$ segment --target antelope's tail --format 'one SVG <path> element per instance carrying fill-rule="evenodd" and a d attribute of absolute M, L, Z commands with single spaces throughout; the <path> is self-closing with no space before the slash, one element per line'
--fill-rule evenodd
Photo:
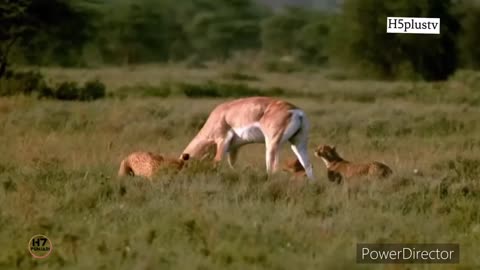
<path fill-rule="evenodd" d="M 290 121 L 285 130 L 283 136 L 282 141 L 286 141 L 296 137 L 302 130 L 306 133 L 308 131 L 309 127 L 309 123 L 303 111 L 298 109 L 295 109 L 290 111 L 291 115 L 291 117 Z"/>

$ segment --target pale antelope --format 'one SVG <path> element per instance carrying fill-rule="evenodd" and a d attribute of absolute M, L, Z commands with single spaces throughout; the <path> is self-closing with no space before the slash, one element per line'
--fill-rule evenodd
<path fill-rule="evenodd" d="M 309 160 L 307 148 L 309 126 L 305 112 L 288 102 L 268 97 L 249 97 L 226 102 L 219 105 L 211 112 L 205 124 L 182 153 L 188 154 L 193 158 L 198 158 L 204 155 L 212 145 L 216 145 L 216 154 L 214 160 L 218 163 L 228 154 L 228 161 L 232 168 L 237 156 L 239 147 L 252 143 L 264 143 L 266 147 L 266 169 L 269 174 L 277 170 L 279 159 L 279 151 L 281 146 L 288 141 L 291 145 L 291 148 L 306 171 L 308 178 L 313 179 L 312 167 Z"/>

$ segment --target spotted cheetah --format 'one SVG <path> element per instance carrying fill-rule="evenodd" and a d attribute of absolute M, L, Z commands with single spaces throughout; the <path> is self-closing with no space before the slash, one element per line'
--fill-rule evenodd
<path fill-rule="evenodd" d="M 183 154 L 179 159 L 169 158 L 162 155 L 156 154 L 149 152 L 134 152 L 129 155 L 121 161 L 120 167 L 118 172 L 118 176 L 124 176 L 129 175 L 147 177 L 145 178 L 151 179 L 158 170 L 162 168 L 169 167 L 174 168 L 178 170 L 182 169 L 185 163 L 189 158 L 189 154 Z"/>
<path fill-rule="evenodd" d="M 355 177 L 364 176 L 368 176 L 380 178 L 384 178 L 389 176 L 392 174 L 392 170 L 386 165 L 382 163 L 376 161 L 367 163 L 359 164 L 350 162 L 345 160 L 336 152 L 336 148 L 334 146 L 324 145 L 319 145 L 315 151 L 315 156 L 322 159 L 325 164 L 327 168 L 328 180 L 336 182 L 341 182 L 342 178 L 349 179 Z"/>
<path fill-rule="evenodd" d="M 295 178 L 301 177 L 305 177 L 306 175 L 305 169 L 303 167 L 300 162 L 296 157 L 295 159 L 291 159 L 286 161 L 283 166 L 282 169 L 282 170 L 293 174 Z"/>

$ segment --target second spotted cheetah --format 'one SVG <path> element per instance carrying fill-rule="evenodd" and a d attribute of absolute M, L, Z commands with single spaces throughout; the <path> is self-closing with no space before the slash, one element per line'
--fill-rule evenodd
<path fill-rule="evenodd" d="M 355 177 L 364 176 L 368 176 L 380 178 L 384 178 L 389 176 L 392 174 L 392 170 L 386 165 L 382 163 L 374 161 L 375 162 L 361 163 L 363 164 L 353 163 L 343 159 L 336 151 L 335 146 L 323 145 L 319 145 L 315 151 L 315 155 L 323 160 L 327 168 L 328 176 L 330 181 L 340 182 L 343 178 L 347 179 Z"/>

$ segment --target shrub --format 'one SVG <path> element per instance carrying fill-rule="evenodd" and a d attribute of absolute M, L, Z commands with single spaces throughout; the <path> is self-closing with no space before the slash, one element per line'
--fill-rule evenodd
<path fill-rule="evenodd" d="M 343 6 L 343 11 L 334 25 L 330 41 L 331 55 L 338 61 L 356 68 L 363 73 L 389 79 L 416 74 L 414 78 L 407 78 L 416 80 L 418 76 L 426 80 L 444 80 L 457 69 L 457 55 L 456 46 L 459 27 L 458 21 L 451 11 L 455 2 L 451 0 L 438 1 L 430 0 L 420 2 L 411 0 L 390 1 L 363 0 L 365 1 L 345 0 Z M 442 18 L 441 23 L 442 35 L 438 36 L 434 35 L 415 36 L 411 35 L 393 35 L 386 33 L 385 28 L 386 18 L 392 14 L 402 14 L 407 17 L 421 14 L 426 17 L 433 17 Z"/>
<path fill-rule="evenodd" d="M 279 87 L 273 87 L 268 89 L 267 89 L 263 91 L 263 95 L 266 96 L 279 96 L 288 95 L 288 93 L 289 91 L 283 88 Z"/>
<path fill-rule="evenodd" d="M 330 72 L 326 74 L 325 73 L 325 78 L 334 81 L 344 81 L 348 79 L 348 75 L 344 73 L 340 72 L 339 72 L 333 71 L 335 72 Z"/>
<path fill-rule="evenodd" d="M 173 94 L 173 87 L 172 83 L 168 82 L 163 82 L 160 86 L 143 85 L 129 86 L 123 87 L 117 90 L 114 95 L 123 98 L 131 96 L 144 97 L 167 97 Z"/>
<path fill-rule="evenodd" d="M 295 55 L 297 55 L 300 60 L 305 63 L 321 65 L 326 63 L 328 59 L 327 50 L 326 51 L 328 36 L 329 29 L 325 22 L 321 21 L 314 21 L 309 24 L 305 25 L 296 35 L 296 44 Z"/>
<path fill-rule="evenodd" d="M 48 87 L 42 74 L 38 72 L 29 71 L 27 72 L 11 72 L 7 73 L 5 77 L 0 82 L 0 96 L 8 96 L 22 94 L 31 94 L 34 92 L 40 92 L 48 90 Z"/>
<path fill-rule="evenodd" d="M 222 74 L 221 77 L 225 79 L 229 79 L 241 81 L 257 81 L 261 80 L 257 77 L 253 75 L 246 74 L 238 72 L 226 72 Z"/>
<path fill-rule="evenodd" d="M 309 10 L 297 7 L 292 7 L 283 9 L 266 19 L 262 25 L 262 48 L 264 52 L 272 56 L 280 57 L 287 55 L 294 55 L 303 63 L 323 65 L 328 60 L 327 51 L 327 43 L 329 32 L 329 24 L 328 26 L 329 15 L 317 10 Z M 285 67 L 286 63 L 278 63 L 272 62 L 268 64 L 270 68 L 281 67 Z"/>
<path fill-rule="evenodd" d="M 462 63 L 462 67 L 474 69 L 480 69 L 480 46 L 478 46 L 480 39 L 480 35 L 478 35 L 478 26 L 480 23 L 480 2 L 476 1 L 460 1 L 459 5 L 457 5 L 457 12 L 456 16 L 460 21 L 462 30 L 460 36 L 458 40 L 458 47 L 460 56 Z"/>
<path fill-rule="evenodd" d="M 178 86 L 181 92 L 182 93 L 186 95 L 188 97 L 217 97 L 221 96 L 216 85 L 210 82 L 204 84 L 199 85 L 201 84 L 180 83 Z"/>
<path fill-rule="evenodd" d="M 106 86 L 102 82 L 97 79 L 91 81 L 89 81 L 85 83 L 84 88 L 81 89 L 80 98 L 82 100 L 94 100 L 98 99 L 103 98 L 106 96 Z"/>
<path fill-rule="evenodd" d="M 263 65 L 264 69 L 270 72 L 289 73 L 300 71 L 303 67 L 295 60 L 289 58 L 291 57 L 285 57 L 282 59 L 269 59 L 265 61 Z"/>
<path fill-rule="evenodd" d="M 170 96 L 181 95 L 193 98 L 204 98 L 208 97 L 213 98 L 243 97 L 254 96 L 279 96 L 288 95 L 289 91 L 279 87 L 275 87 L 264 89 L 254 87 L 241 83 L 220 83 L 213 81 L 208 81 L 203 83 L 168 82 L 164 82 L 159 86 L 147 86 L 141 85 L 125 87 L 119 89 L 112 95 L 122 98 L 130 96 L 147 97 L 166 97 Z"/>
<path fill-rule="evenodd" d="M 182 83 L 178 85 L 180 92 L 189 97 L 241 97 L 258 95 L 262 95 L 260 89 L 254 88 L 244 84 L 217 83 L 212 81 L 208 81 L 207 83 L 201 84 L 196 84 Z"/>
<path fill-rule="evenodd" d="M 219 92 L 221 97 L 243 97 L 260 95 L 264 94 L 261 89 L 257 88 L 251 87 L 245 84 L 240 84 L 236 83 L 238 84 L 217 84 L 217 88 Z"/>
<path fill-rule="evenodd" d="M 141 94 L 144 96 L 163 97 L 168 97 L 172 92 L 171 85 L 167 84 L 164 84 L 157 87 L 144 87 L 142 90 L 143 93 Z"/>
<path fill-rule="evenodd" d="M 451 76 L 450 80 L 452 81 L 459 82 L 463 84 L 472 89 L 478 89 L 480 86 L 480 73 L 476 71 L 472 70 L 461 70 L 456 72 Z"/>
<path fill-rule="evenodd" d="M 55 89 L 47 86 L 42 88 L 38 91 L 38 93 L 37 97 L 40 98 L 53 98 L 55 94 Z"/>
<path fill-rule="evenodd" d="M 98 99 L 106 97 L 106 87 L 103 83 L 96 79 L 85 83 L 84 87 L 79 87 L 76 82 L 63 82 L 57 85 L 54 89 L 46 88 L 38 93 L 40 97 L 49 98 L 67 101 L 89 101 Z"/>
<path fill-rule="evenodd" d="M 80 99 L 80 90 L 77 83 L 75 82 L 62 82 L 55 89 L 52 97 L 53 97 L 60 100 L 76 100 Z"/>
<path fill-rule="evenodd" d="M 85 82 L 84 87 L 79 87 L 76 82 L 61 82 L 55 87 L 50 87 L 41 73 L 33 71 L 29 71 L 25 72 L 8 72 L 4 78 L 0 80 L 0 96 L 7 96 L 23 94 L 28 95 L 34 94 L 39 98 L 48 98 L 62 100 L 76 100 L 85 101 L 103 98 L 106 96 L 106 87 L 102 82 L 97 79 Z"/>

